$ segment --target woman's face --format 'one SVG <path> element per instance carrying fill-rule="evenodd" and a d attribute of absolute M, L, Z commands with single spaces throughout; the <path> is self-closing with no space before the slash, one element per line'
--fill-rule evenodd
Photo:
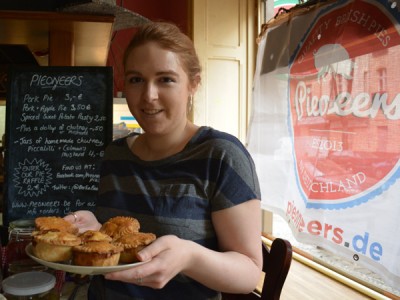
<path fill-rule="evenodd" d="M 125 92 L 128 106 L 131 112 L 146 133 L 158 135 L 166 134 L 186 124 L 187 120 L 187 103 L 189 98 L 195 91 L 195 86 L 191 85 L 187 75 L 180 63 L 178 55 L 176 53 L 160 48 L 156 42 L 149 42 L 145 44 L 133 49 L 126 60 L 125 71 Z"/>

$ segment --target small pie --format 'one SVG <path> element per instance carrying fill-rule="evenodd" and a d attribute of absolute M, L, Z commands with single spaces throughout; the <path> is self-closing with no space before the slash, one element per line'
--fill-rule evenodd
<path fill-rule="evenodd" d="M 46 232 L 37 232 L 33 235 L 32 248 L 33 254 L 37 257 L 46 261 L 53 262 L 61 262 L 70 260 L 72 256 L 72 247 L 81 244 L 81 239 L 77 236 L 73 234 L 68 232 L 58 231 L 50 231 Z"/>
<path fill-rule="evenodd" d="M 113 266 L 118 265 L 119 260 L 122 247 L 105 241 L 99 241 L 95 242 L 89 242 L 85 244 L 80 245 L 72 247 L 73 255 L 73 259 L 72 264 L 80 266 Z"/>
<path fill-rule="evenodd" d="M 110 242 L 112 241 L 112 238 L 108 235 L 99 231 L 92 230 L 88 230 L 78 236 L 82 239 L 82 243 L 95 242 L 103 241 Z"/>
<path fill-rule="evenodd" d="M 138 232 L 136 233 L 127 234 L 115 240 L 115 243 L 120 245 L 124 248 L 120 256 L 120 263 L 133 263 L 138 261 L 137 257 L 137 253 L 141 250 L 146 246 L 153 242 L 156 238 L 155 234 L 149 233 Z"/>
<path fill-rule="evenodd" d="M 121 216 L 117 216 L 110 219 L 106 222 L 104 223 L 100 229 L 100 232 L 104 233 L 112 237 L 114 240 L 124 235 L 138 232 L 140 228 L 140 225 L 138 220 L 132 217 Z"/>
<path fill-rule="evenodd" d="M 61 217 L 53 216 L 46 216 L 44 217 L 37 217 L 35 220 L 35 226 L 37 231 L 45 232 L 50 231 L 63 231 L 71 233 L 76 234 L 78 233 L 79 229 L 75 226 Z"/>

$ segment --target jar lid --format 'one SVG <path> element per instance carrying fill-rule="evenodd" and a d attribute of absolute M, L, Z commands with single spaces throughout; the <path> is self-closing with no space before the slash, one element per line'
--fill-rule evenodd
<path fill-rule="evenodd" d="M 17 296 L 25 296 L 34 295 L 46 292 L 51 290 L 55 286 L 56 280 L 55 276 L 51 274 L 45 272 L 35 271 L 25 272 L 13 275 L 3 280 L 2 285 L 3 289 L 5 293 Z"/>
<path fill-rule="evenodd" d="M 46 266 L 39 264 L 35 261 L 29 258 L 27 259 L 23 259 L 15 261 L 9 263 L 8 268 L 8 273 L 10 274 L 14 274 L 26 272 L 35 271 L 46 271 L 48 268 Z"/>
<path fill-rule="evenodd" d="M 35 228 L 35 224 L 33 219 L 18 219 L 20 220 L 15 220 L 9 223 L 9 229 L 33 229 Z"/>

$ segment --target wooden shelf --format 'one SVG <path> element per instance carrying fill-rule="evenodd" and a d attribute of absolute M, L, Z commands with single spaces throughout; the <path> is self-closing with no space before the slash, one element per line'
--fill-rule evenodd
<path fill-rule="evenodd" d="M 102 15 L 82 14 L 59 12 L 45 12 L 5 11 L 0 11 L 0 44 L 10 44 L 27 45 L 34 55 L 40 66 L 50 65 L 55 66 L 105 66 L 107 61 L 115 17 L 114 15 Z"/>

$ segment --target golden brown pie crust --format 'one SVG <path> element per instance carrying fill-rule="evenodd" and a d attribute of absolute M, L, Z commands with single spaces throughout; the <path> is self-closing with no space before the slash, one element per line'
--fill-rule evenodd
<path fill-rule="evenodd" d="M 118 264 L 122 247 L 108 242 L 103 241 L 101 242 L 89 242 L 72 248 L 73 254 L 73 264 L 81 266 L 113 266 Z"/>
<path fill-rule="evenodd" d="M 56 232 L 51 231 L 43 233 L 38 233 L 33 236 L 32 249 L 35 256 L 46 261 L 55 262 L 61 262 L 70 260 L 72 256 L 72 247 L 81 243 L 81 239 L 75 235 L 67 232 Z"/>
<path fill-rule="evenodd" d="M 135 248 L 139 246 L 143 246 L 148 245 L 153 242 L 156 238 L 155 234 L 151 233 L 148 233 L 138 232 L 136 233 L 128 234 L 121 237 L 115 240 L 115 242 L 120 244 L 125 248 L 123 249 L 128 249 Z"/>
<path fill-rule="evenodd" d="M 32 234 L 32 246 L 33 254 L 37 257 L 44 260 L 54 262 L 63 262 L 72 261 L 72 264 L 82 266 L 113 266 L 119 263 L 129 263 L 138 262 L 137 253 L 146 246 L 153 242 L 156 238 L 155 234 L 139 232 L 140 224 L 138 220 L 132 217 L 122 216 L 113 217 L 103 224 L 99 231 L 90 230 L 78 235 L 78 228 L 61 217 L 54 216 L 46 217 L 36 217 L 35 222 L 36 229 Z"/>
<path fill-rule="evenodd" d="M 35 226 L 37 230 L 42 232 L 53 231 L 64 231 L 69 232 L 75 234 L 77 234 L 79 229 L 75 226 L 61 217 L 53 216 L 47 216 L 45 217 L 37 217 L 35 220 Z"/>
<path fill-rule="evenodd" d="M 79 235 L 82 241 L 82 243 L 85 243 L 97 241 L 102 241 L 111 242 L 112 240 L 112 238 L 108 235 L 99 231 L 91 230 L 89 230 Z"/>
<path fill-rule="evenodd" d="M 114 239 L 116 239 L 126 234 L 138 232 L 140 228 L 140 225 L 138 220 L 132 217 L 121 216 L 117 216 L 110 219 L 106 222 L 104 223 L 100 229 L 100 232 L 104 233 L 110 236 Z"/>
<path fill-rule="evenodd" d="M 48 244 L 52 245 L 73 246 L 78 245 L 81 243 L 81 239 L 77 236 L 73 234 L 68 232 L 50 231 L 49 232 L 39 233 L 35 234 L 33 237 L 34 242 L 38 243 L 39 242 L 47 243 Z"/>
<path fill-rule="evenodd" d="M 137 257 L 137 253 L 156 239 L 156 236 L 152 233 L 146 233 L 138 232 L 136 233 L 128 234 L 121 237 L 115 240 L 115 244 L 120 244 L 123 248 L 120 258 L 120 263 L 132 263 L 138 261 Z"/>

